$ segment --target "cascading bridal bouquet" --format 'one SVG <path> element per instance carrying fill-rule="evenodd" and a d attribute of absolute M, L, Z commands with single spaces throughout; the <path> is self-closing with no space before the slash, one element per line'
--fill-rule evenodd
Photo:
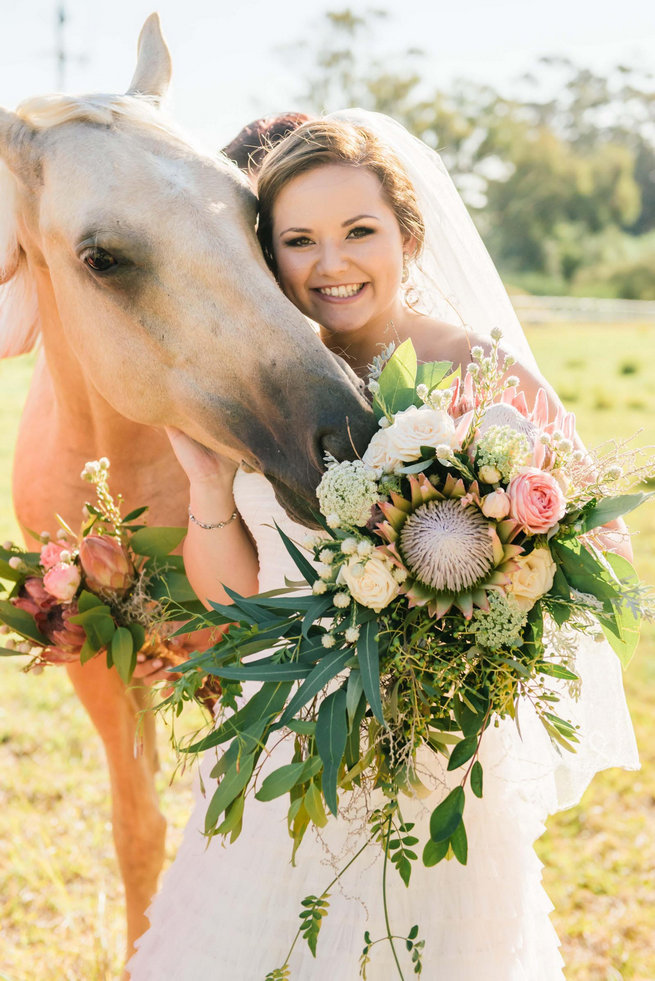
<path fill-rule="evenodd" d="M 76 661 L 85 662 L 105 651 L 108 668 L 115 668 L 125 683 L 130 683 L 139 653 L 144 660 L 160 659 L 164 666 L 175 667 L 188 656 L 181 639 L 171 636 L 179 624 L 166 621 L 163 608 L 173 599 L 182 616 L 202 609 L 185 576 L 182 558 L 171 554 L 186 534 L 183 528 L 150 527 L 136 523 L 148 509 L 143 506 L 122 517 L 120 495 L 115 501 L 108 487 L 108 459 L 86 463 L 81 477 L 94 485 L 96 502 L 86 504 L 79 535 L 58 518 L 61 527 L 54 541 L 45 533 L 39 536 L 42 544 L 40 552 L 29 552 L 8 541 L 0 549 L 0 580 L 6 581 L 5 598 L 0 599 L 0 630 L 23 638 L 17 643 L 10 635 L 0 653 L 4 655 L 29 654 L 31 658 L 26 670 Z"/>
<path fill-rule="evenodd" d="M 422 766 L 432 753 L 462 777 L 432 811 L 421 860 L 429 867 L 450 856 L 466 864 L 465 790 L 482 797 L 481 741 L 492 720 L 516 717 L 519 704 L 528 701 L 556 746 L 573 752 L 578 738 L 575 726 L 556 712 L 563 686 L 578 687 L 571 631 L 607 638 L 625 665 L 635 650 L 641 617 L 653 614 L 650 600 L 628 560 L 603 549 L 601 527 L 642 503 L 649 495 L 617 493 L 622 476 L 615 453 L 594 459 L 576 444 L 574 417 L 560 409 L 552 413 L 545 390 L 539 390 L 531 410 L 508 370 L 513 362 L 499 351 L 500 332 L 494 332 L 490 353 L 474 347 L 464 381 L 449 363 L 418 364 L 410 341 L 375 366 L 369 385 L 380 426 L 360 461 L 330 461 L 317 493 L 324 533 L 307 543 L 313 562 L 280 530 L 280 535 L 305 581 L 247 599 L 227 589 L 234 606 L 217 605 L 187 627 L 229 625 L 219 644 L 186 662 L 173 692 L 161 705 L 179 713 L 205 675 L 218 676 L 223 691 L 210 733 L 184 749 L 191 753 L 230 743 L 211 775 L 219 780 L 206 814 L 206 833 L 238 837 L 248 792 L 262 802 L 289 794 L 288 821 L 294 855 L 309 825 L 325 826 L 327 809 L 335 816 L 347 806 L 355 785 L 371 803 L 370 791 L 383 791 L 382 806 L 370 806 L 371 837 L 384 848 L 383 884 L 390 861 L 408 885 L 420 830 L 403 821 L 399 794 L 423 795 Z M 319 895 L 304 900 L 299 933 L 314 951 L 333 882 Z M 422 945 L 415 925 L 404 938 L 393 937 L 387 919 L 387 935 L 401 976 L 394 940 L 402 938 L 420 974 Z M 268 747 L 288 737 L 289 761 L 263 776 Z M 241 705 L 237 698 L 245 681 L 262 682 L 256 693 Z M 364 976 L 374 942 L 367 933 L 361 962 Z M 268 979 L 289 977 L 289 956 Z"/>

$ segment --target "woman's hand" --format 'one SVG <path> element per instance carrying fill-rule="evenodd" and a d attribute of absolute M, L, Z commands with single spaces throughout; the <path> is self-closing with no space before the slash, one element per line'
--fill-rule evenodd
<path fill-rule="evenodd" d="M 192 485 L 204 482 L 231 485 L 238 466 L 235 462 L 208 449 L 178 429 L 171 427 L 166 427 L 165 431 L 169 438 L 175 456 L 188 477 Z"/>

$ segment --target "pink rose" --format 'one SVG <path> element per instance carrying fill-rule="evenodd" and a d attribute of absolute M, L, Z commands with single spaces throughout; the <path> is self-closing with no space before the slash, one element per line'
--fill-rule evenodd
<path fill-rule="evenodd" d="M 61 552 L 66 550 L 66 546 L 57 542 L 52 541 L 41 547 L 40 560 L 41 565 L 46 571 L 59 563 Z"/>
<path fill-rule="evenodd" d="M 534 534 L 546 533 L 565 515 L 566 502 L 560 486 L 551 474 L 535 468 L 525 467 L 511 480 L 506 491 L 510 501 L 510 515 L 528 532 Z"/>
<path fill-rule="evenodd" d="M 54 597 L 62 602 L 68 602 L 72 600 L 80 584 L 81 580 L 80 571 L 76 565 L 65 563 L 58 563 L 49 570 L 45 575 L 43 580 L 43 584 L 46 590 Z"/>
<path fill-rule="evenodd" d="M 499 521 L 507 517 L 510 511 L 510 501 L 508 496 L 502 488 L 500 488 L 482 498 L 481 509 L 486 517 Z"/>
<path fill-rule="evenodd" d="M 134 569 L 126 551 L 116 538 L 91 534 L 82 540 L 79 551 L 80 560 L 88 588 L 95 592 L 111 591 L 122 595 L 129 588 L 134 574 Z"/>

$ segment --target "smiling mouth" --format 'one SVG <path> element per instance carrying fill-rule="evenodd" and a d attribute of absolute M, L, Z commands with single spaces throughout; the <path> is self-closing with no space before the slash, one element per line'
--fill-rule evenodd
<path fill-rule="evenodd" d="M 335 286 L 330 286 L 314 288 L 314 292 L 318 293 L 320 296 L 329 298 L 344 299 L 351 298 L 360 294 L 368 283 L 358 283 L 356 284 L 346 284 Z"/>

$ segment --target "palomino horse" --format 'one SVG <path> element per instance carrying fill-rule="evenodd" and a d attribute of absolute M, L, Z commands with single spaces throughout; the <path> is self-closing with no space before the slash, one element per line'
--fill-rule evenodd
<path fill-rule="evenodd" d="M 112 460 L 112 485 L 124 493 L 127 507 L 149 503 L 151 524 L 185 525 L 188 485 L 160 427 L 174 425 L 206 445 L 269 475 L 286 510 L 302 519 L 319 477 L 324 450 L 346 456 L 350 439 L 364 445 L 373 429 L 372 416 L 350 372 L 325 349 L 308 323 L 282 295 L 264 263 L 254 232 L 255 200 L 235 166 L 199 153 L 166 119 L 158 105 L 170 79 L 170 57 L 154 14 L 141 32 L 136 72 L 127 95 L 75 98 L 52 96 L 28 101 L 15 113 L 0 110 L 0 305 L 0 355 L 11 356 L 29 350 L 40 333 L 42 345 L 20 429 L 14 473 L 15 514 L 25 528 L 53 530 L 55 512 L 76 523 L 87 491 L 78 476 L 85 461 L 104 455 Z M 148 731 L 145 751 L 135 756 L 135 715 L 144 700 L 97 660 L 69 667 L 70 679 L 104 742 L 112 787 L 114 837 L 126 891 L 129 949 L 146 925 L 144 912 L 156 886 L 164 852 L 165 821 L 158 808 L 152 779 L 156 758 L 152 731 Z"/>

